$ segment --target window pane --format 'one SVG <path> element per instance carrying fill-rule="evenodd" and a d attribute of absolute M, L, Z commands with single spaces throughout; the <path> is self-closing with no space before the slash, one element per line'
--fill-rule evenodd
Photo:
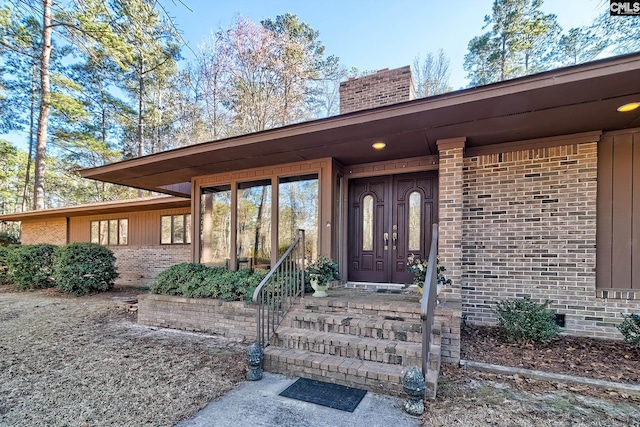
<path fill-rule="evenodd" d="M 114 220 L 109 220 L 109 225 L 108 244 L 111 245 L 117 245 L 118 243 L 118 220 L 116 219 Z"/>
<path fill-rule="evenodd" d="M 161 244 L 171 244 L 171 216 L 161 216 Z"/>
<path fill-rule="evenodd" d="M 190 214 L 185 214 L 185 242 L 188 244 L 192 243 L 191 242 L 191 218 Z"/>
<path fill-rule="evenodd" d="M 99 229 L 100 236 L 99 243 L 103 245 L 107 245 L 108 243 L 108 221 L 103 220 L 99 222 L 99 226 L 100 230 Z"/>
<path fill-rule="evenodd" d="M 128 243 L 128 219 L 122 219 L 120 220 L 119 221 L 119 244 L 122 245 L 127 245 Z"/>
<path fill-rule="evenodd" d="M 99 222 L 97 221 L 91 221 L 90 238 L 91 243 L 100 243 L 99 230 Z"/>
<path fill-rule="evenodd" d="M 229 266 L 228 262 L 231 252 L 230 246 L 231 232 L 231 189 L 229 185 L 207 188 L 203 188 L 200 203 L 201 207 L 200 240 L 201 257 L 200 262 L 208 265 Z"/>
<path fill-rule="evenodd" d="M 362 207 L 362 234 L 363 238 L 362 247 L 363 250 L 369 251 L 373 250 L 373 232 L 373 223 L 374 200 L 371 195 L 367 195 L 363 198 Z"/>
<path fill-rule="evenodd" d="M 253 265 L 258 268 L 270 268 L 271 244 L 271 187 L 270 180 L 238 184 L 237 195 L 237 249 L 238 259 L 250 260 Z"/>
<path fill-rule="evenodd" d="M 421 249 L 420 239 L 422 226 L 421 213 L 421 202 L 422 198 L 420 193 L 414 190 L 409 197 L 409 207 L 408 230 L 408 251 L 420 251 Z"/>
<path fill-rule="evenodd" d="M 278 194 L 278 233 L 279 245 L 278 252 L 281 256 L 293 241 L 298 229 L 303 229 L 305 233 L 305 251 L 309 259 L 315 259 L 318 255 L 318 178 L 317 174 L 294 177 L 280 178 Z"/>
<path fill-rule="evenodd" d="M 180 244 L 184 243 L 184 215 L 175 215 L 172 218 L 173 224 L 172 242 L 176 244 Z"/>

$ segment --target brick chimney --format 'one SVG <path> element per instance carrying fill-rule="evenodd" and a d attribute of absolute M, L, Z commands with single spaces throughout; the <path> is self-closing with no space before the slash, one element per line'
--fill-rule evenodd
<path fill-rule="evenodd" d="M 359 78 L 351 78 L 347 81 L 340 83 L 339 91 L 340 99 L 340 114 L 344 114 L 356 111 L 363 110 L 408 101 L 414 99 L 415 91 L 410 66 L 403 67 L 391 70 L 385 69 L 377 71 L 377 73 Z"/>

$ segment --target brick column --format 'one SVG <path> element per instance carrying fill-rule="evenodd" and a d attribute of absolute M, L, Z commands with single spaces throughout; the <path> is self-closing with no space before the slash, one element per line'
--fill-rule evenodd
<path fill-rule="evenodd" d="M 438 209 L 439 237 L 438 252 L 441 265 L 446 267 L 445 275 L 452 280 L 452 285 L 446 286 L 441 295 L 442 299 L 457 301 L 461 301 L 462 251 L 462 225 L 463 203 L 463 154 L 466 137 L 438 140 L 437 145 L 439 153 L 439 200 Z"/>

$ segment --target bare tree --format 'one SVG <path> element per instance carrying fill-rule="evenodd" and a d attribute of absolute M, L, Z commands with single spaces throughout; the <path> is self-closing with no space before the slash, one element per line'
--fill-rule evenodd
<path fill-rule="evenodd" d="M 427 97 L 451 91 L 453 89 L 449 86 L 450 70 L 450 61 L 443 50 L 441 49 L 435 54 L 428 52 L 423 60 L 419 55 L 415 58 L 412 69 L 415 87 L 416 98 L 420 98 Z"/>

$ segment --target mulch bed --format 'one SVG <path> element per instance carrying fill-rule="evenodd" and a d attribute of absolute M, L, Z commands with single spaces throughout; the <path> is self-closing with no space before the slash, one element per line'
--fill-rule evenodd
<path fill-rule="evenodd" d="M 496 327 L 472 326 L 467 325 L 462 328 L 461 358 L 463 359 L 514 367 L 537 370 L 632 384 L 640 384 L 640 350 L 620 341 L 570 336 L 556 336 L 549 344 L 531 345 L 522 345 L 505 342 Z"/>

